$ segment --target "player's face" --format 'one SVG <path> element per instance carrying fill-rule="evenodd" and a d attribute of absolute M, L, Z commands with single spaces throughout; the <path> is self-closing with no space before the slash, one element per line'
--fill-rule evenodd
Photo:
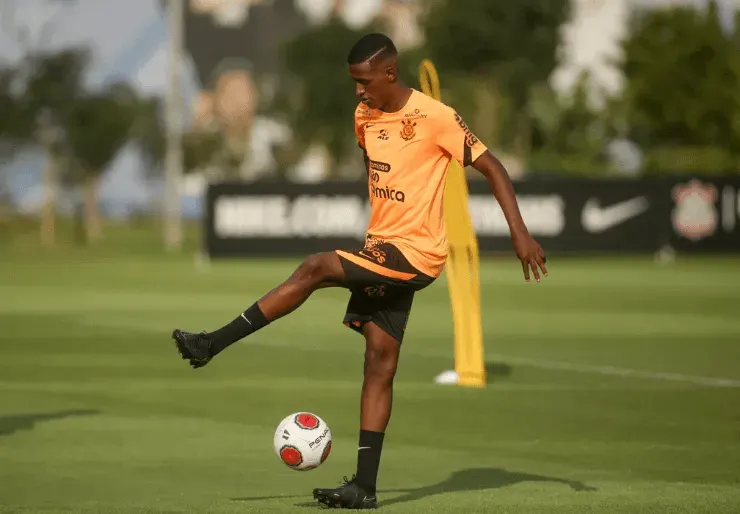
<path fill-rule="evenodd" d="M 372 109 L 378 109 L 383 107 L 387 102 L 390 90 L 389 86 L 391 82 L 384 66 L 372 66 L 366 63 L 350 65 L 349 69 L 350 75 L 355 83 L 355 93 L 362 103 Z"/>

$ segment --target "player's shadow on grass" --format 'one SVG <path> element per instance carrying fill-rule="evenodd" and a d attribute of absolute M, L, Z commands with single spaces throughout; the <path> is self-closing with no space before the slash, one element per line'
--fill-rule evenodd
<path fill-rule="evenodd" d="M 98 410 L 69 410 L 46 413 L 38 413 L 20 414 L 5 416 L 0 416 L 0 437 L 11 435 L 20 430 L 32 430 L 38 422 L 42 422 L 56 420 L 74 416 L 82 416 L 99 414 Z"/>
<path fill-rule="evenodd" d="M 595 491 L 596 489 L 578 481 L 525 473 L 508 471 L 500 468 L 473 468 L 454 472 L 447 479 L 432 485 L 411 489 L 383 489 L 378 491 L 380 498 L 380 506 L 385 506 L 419 500 L 431 496 L 451 492 L 464 492 L 490 490 L 514 485 L 525 482 L 550 482 L 569 486 L 573 491 Z M 252 497 L 232 498 L 233 501 L 260 501 L 276 499 L 284 499 L 297 496 L 264 496 L 260 497 Z M 315 500 L 294 504 L 298 507 L 326 508 Z M 385 500 L 381 497 L 386 493 L 405 493 L 400 496 Z"/>
<path fill-rule="evenodd" d="M 510 486 L 525 482 L 548 482 L 566 485 L 575 491 L 595 491 L 596 489 L 578 481 L 519 472 L 514 472 L 499 468 L 473 468 L 454 472 L 445 480 L 435 484 L 414 489 L 407 489 L 381 490 L 378 494 L 400 492 L 406 493 L 398 497 L 379 501 L 382 506 L 419 500 L 431 496 L 451 492 L 467 492 L 494 489 Z"/>

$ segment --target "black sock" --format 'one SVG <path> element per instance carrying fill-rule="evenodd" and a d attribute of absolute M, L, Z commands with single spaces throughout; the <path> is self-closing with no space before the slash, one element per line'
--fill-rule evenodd
<path fill-rule="evenodd" d="M 373 496 L 376 492 L 376 485 L 384 436 L 385 433 L 361 430 L 359 440 L 358 457 L 356 479 L 357 483 L 369 494 Z"/>
<path fill-rule="evenodd" d="M 211 351 L 214 356 L 219 353 L 232 344 L 268 325 L 269 323 L 260 309 L 257 303 L 255 303 L 227 325 L 209 334 L 211 341 Z"/>

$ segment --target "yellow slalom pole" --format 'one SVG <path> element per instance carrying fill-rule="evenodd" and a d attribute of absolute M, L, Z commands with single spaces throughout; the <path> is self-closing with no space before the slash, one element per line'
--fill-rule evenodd
<path fill-rule="evenodd" d="M 480 300 L 479 253 L 477 237 L 469 214 L 468 203 L 469 194 L 464 168 L 453 158 L 449 167 L 444 196 L 444 212 L 449 251 L 446 269 L 448 286 L 453 314 L 455 371 L 457 376 L 457 384 L 463 386 L 486 387 L 486 373 L 484 359 Z M 435 67 L 430 60 L 425 60 L 420 64 L 419 73 L 421 88 L 424 93 L 437 100 L 441 101 L 439 78 Z"/>

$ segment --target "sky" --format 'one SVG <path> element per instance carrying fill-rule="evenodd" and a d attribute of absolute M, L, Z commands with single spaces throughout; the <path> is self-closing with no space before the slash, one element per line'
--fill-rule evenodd
<path fill-rule="evenodd" d="M 87 78 L 87 87 L 96 88 L 108 81 L 123 78 L 147 94 L 162 94 L 167 86 L 167 25 L 160 11 L 159 0 L 56 0 L 3 0 L 0 4 L 0 62 L 17 60 L 23 53 L 13 26 L 26 28 L 35 43 L 50 48 L 75 44 L 84 44 L 94 48 L 92 65 Z M 122 153 L 107 173 L 101 187 L 101 199 L 111 205 L 119 204 L 120 209 L 132 204 L 146 205 L 159 190 L 145 181 L 134 153 L 127 151 Z M 22 155 L 4 171 L 11 177 L 11 186 L 14 197 L 32 209 L 42 199 L 38 183 L 43 165 L 43 155 Z M 382 0 L 345 0 L 345 20 L 352 25 L 361 26 L 375 14 L 382 4 Z M 313 21 L 319 22 L 326 18 L 334 0 L 294 0 Z M 188 100 L 196 91 L 195 78 L 187 65 L 184 70 L 183 93 Z M 740 7 L 740 0 L 718 0 L 724 19 L 730 27 L 733 5 Z M 676 0 L 628 0 L 637 4 L 652 4 L 670 2 Z M 580 3 L 616 2 L 620 0 L 576 0 Z M 700 5 L 706 4 L 708 0 L 677 0 Z"/>

